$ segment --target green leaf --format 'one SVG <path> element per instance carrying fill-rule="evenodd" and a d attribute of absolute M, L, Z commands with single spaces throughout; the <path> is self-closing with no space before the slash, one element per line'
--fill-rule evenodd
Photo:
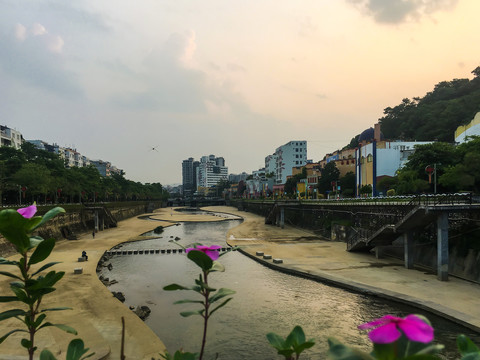
<path fill-rule="evenodd" d="M 478 347 L 466 336 L 464 334 L 461 334 L 457 337 L 457 341 L 456 339 L 458 349 L 461 355 L 465 355 L 473 353 L 479 353 L 480 351 Z"/>
<path fill-rule="evenodd" d="M 172 304 L 176 304 L 191 303 L 195 303 L 204 304 L 204 302 L 200 300 L 190 300 L 187 299 L 183 300 L 176 301 Z"/>
<path fill-rule="evenodd" d="M 29 239 L 29 245 L 28 250 L 30 250 L 36 247 L 42 242 L 44 241 L 44 239 L 38 236 L 31 236 Z"/>
<path fill-rule="evenodd" d="M 224 272 L 225 270 L 225 268 L 223 264 L 217 261 L 213 261 L 213 265 L 210 271 Z"/>
<path fill-rule="evenodd" d="M 30 265 L 38 263 L 46 259 L 51 253 L 55 245 L 55 240 L 51 238 L 51 239 L 44 240 L 40 242 L 31 256 L 29 261 L 28 264 Z"/>
<path fill-rule="evenodd" d="M 174 355 L 174 356 L 173 360 L 195 360 L 198 358 L 199 354 L 195 353 L 188 353 L 190 352 L 184 353 L 185 352 L 176 351 L 176 352 Z"/>
<path fill-rule="evenodd" d="M 52 353 L 48 350 L 44 349 L 40 354 L 40 356 L 39 360 L 56 360 L 56 359 Z"/>
<path fill-rule="evenodd" d="M 26 229 L 28 226 L 29 219 L 25 218 L 16 211 L 12 209 L 9 209 L 0 211 L 0 232 L 8 241 L 14 245 L 19 253 L 24 253 L 28 249 L 30 242 Z"/>
<path fill-rule="evenodd" d="M 28 296 L 25 291 L 21 288 L 11 286 L 11 289 L 14 293 L 16 295 L 17 301 L 21 301 L 21 302 L 29 304 L 29 300 Z"/>
<path fill-rule="evenodd" d="M 40 311 L 41 313 L 49 311 L 59 311 L 68 310 L 72 310 L 72 308 L 68 307 L 59 307 L 57 308 L 50 308 L 44 309 Z"/>
<path fill-rule="evenodd" d="M 371 355 L 355 349 L 348 347 L 341 343 L 337 340 L 333 338 L 329 338 L 328 341 L 329 346 L 328 357 L 334 360 L 373 360 L 377 359 L 371 356 Z"/>
<path fill-rule="evenodd" d="M 416 353 L 409 356 L 403 358 L 403 360 L 437 360 L 441 359 L 436 355 L 432 354 L 428 354 Z"/>
<path fill-rule="evenodd" d="M 303 351 L 312 347 L 316 344 L 315 343 L 312 338 L 310 340 L 303 343 L 294 348 L 296 354 L 299 354 L 303 352 Z"/>
<path fill-rule="evenodd" d="M 460 359 L 464 360 L 480 360 L 480 354 L 478 353 L 470 353 L 466 355 L 465 355 Z"/>
<path fill-rule="evenodd" d="M 28 331 L 21 329 L 15 329 L 11 331 L 1 337 L 0 338 L 0 344 L 4 342 L 3 341 L 7 339 L 10 335 L 16 332 L 23 332 L 28 333 Z"/>
<path fill-rule="evenodd" d="M 373 345 L 374 351 L 373 351 L 376 357 L 383 360 L 393 360 L 397 359 L 397 353 L 404 355 L 406 349 L 406 345 L 402 344 L 399 340 L 392 343 L 385 344 L 381 344 L 375 343 Z M 405 356 L 398 356 L 403 358 Z"/>
<path fill-rule="evenodd" d="M 26 288 L 27 288 L 32 291 L 37 290 L 43 289 L 49 287 L 51 287 L 63 277 L 65 273 L 63 272 L 59 272 L 51 271 L 48 273 L 43 277 L 40 276 L 36 281 L 32 279 L 30 279 L 26 284 Z"/>
<path fill-rule="evenodd" d="M 22 281 L 23 279 L 20 277 L 14 274 L 8 272 L 0 271 L 0 275 L 4 275 L 5 276 L 14 278 L 18 279 Z"/>
<path fill-rule="evenodd" d="M 303 329 L 299 326 L 295 326 L 291 333 L 287 336 L 286 341 L 287 346 L 291 346 L 295 347 L 305 342 L 305 335 Z"/>
<path fill-rule="evenodd" d="M 210 316 L 219 309 L 226 305 L 229 301 L 233 299 L 234 298 L 229 298 L 227 299 L 222 303 L 215 308 L 210 312 Z"/>
<path fill-rule="evenodd" d="M 28 233 L 31 233 L 38 225 L 42 220 L 42 217 L 40 216 L 35 216 L 27 220 L 27 223 L 25 229 Z"/>
<path fill-rule="evenodd" d="M 17 297 L 13 296 L 0 296 L 0 303 L 10 302 L 15 301 L 19 301 L 19 299 Z"/>
<path fill-rule="evenodd" d="M 10 261 L 2 257 L 0 257 L 0 265 L 16 265 L 19 263 L 16 261 Z"/>
<path fill-rule="evenodd" d="M 205 283 L 201 280 L 196 278 L 195 283 L 201 287 L 201 289 L 204 289 L 209 291 L 212 292 L 216 291 L 216 289 L 211 287 L 207 284 Z"/>
<path fill-rule="evenodd" d="M 50 267 L 60 263 L 62 262 L 51 262 L 49 263 L 48 263 L 44 265 L 40 268 L 34 273 L 31 275 L 34 276 Z"/>
<path fill-rule="evenodd" d="M 24 338 L 24 339 L 21 340 L 21 346 L 27 349 L 30 349 L 32 346 L 32 342 L 29 340 Z"/>
<path fill-rule="evenodd" d="M 32 227 L 30 231 L 32 231 L 41 226 L 52 218 L 56 216 L 61 213 L 65 213 L 65 211 L 63 208 L 59 207 L 55 207 L 47 212 L 43 217 L 40 222 L 33 227 Z"/>
<path fill-rule="evenodd" d="M 204 310 L 202 309 L 203 310 L 192 311 L 180 312 L 180 315 L 183 317 L 188 317 L 194 315 L 198 315 L 203 316 Z"/>
<path fill-rule="evenodd" d="M 58 328 L 68 333 L 70 333 L 76 335 L 77 335 L 77 331 L 73 328 L 67 325 L 61 324 L 53 324 L 49 322 L 46 322 L 37 329 L 39 330 L 43 328 L 53 326 Z"/>
<path fill-rule="evenodd" d="M 213 303 L 223 298 L 223 297 L 231 295 L 236 293 L 235 291 L 227 288 L 220 288 L 217 293 L 216 293 L 209 298 L 209 303 Z"/>
<path fill-rule="evenodd" d="M 213 262 L 211 258 L 203 252 L 198 250 L 190 250 L 192 251 L 188 252 L 187 257 L 191 260 L 204 271 L 208 271 L 212 268 L 213 264 Z"/>
<path fill-rule="evenodd" d="M 163 290 L 169 291 L 180 290 L 190 290 L 192 289 L 178 284 L 174 283 L 175 284 L 171 284 L 164 287 Z"/>
<path fill-rule="evenodd" d="M 288 346 L 286 346 L 285 341 L 282 337 L 275 333 L 271 332 L 266 335 L 266 336 L 271 346 L 278 350 L 282 350 L 288 348 Z"/>
<path fill-rule="evenodd" d="M 34 326 L 34 328 L 38 328 L 43 321 L 46 317 L 46 314 L 42 314 L 40 315 L 39 315 L 35 321 Z"/>
<path fill-rule="evenodd" d="M 25 315 L 27 314 L 27 312 L 21 309 L 13 309 L 0 313 L 0 321 L 13 317 Z"/>
<path fill-rule="evenodd" d="M 292 356 L 294 352 L 293 350 L 289 349 L 285 349 L 281 350 L 278 350 L 278 354 L 282 355 L 288 360 L 293 359 Z"/>
<path fill-rule="evenodd" d="M 89 348 L 85 348 L 84 346 L 84 342 L 80 339 L 73 339 L 69 344 L 67 351 L 67 353 L 66 360 L 80 360 L 85 353 L 88 352 Z M 89 354 L 88 357 L 93 355 L 94 354 Z"/>

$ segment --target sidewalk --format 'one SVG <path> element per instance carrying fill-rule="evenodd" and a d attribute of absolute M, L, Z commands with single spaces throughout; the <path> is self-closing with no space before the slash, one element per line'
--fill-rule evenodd
<path fill-rule="evenodd" d="M 452 277 L 446 282 L 438 281 L 435 274 L 419 270 L 406 269 L 401 261 L 392 259 L 377 259 L 371 254 L 346 252 L 346 243 L 318 240 L 311 232 L 287 226 L 283 229 L 270 225 L 265 225 L 263 217 L 251 213 L 238 211 L 234 208 L 226 207 L 222 209 L 216 207 L 209 210 L 229 212 L 244 217 L 246 221 L 238 227 L 231 229 L 227 235 L 227 244 L 241 246 L 244 253 L 264 264 L 278 270 L 307 277 L 364 293 L 392 299 L 414 305 L 452 320 L 476 331 L 480 331 L 480 285 Z M 257 250 L 283 260 L 283 264 L 273 264 L 273 260 L 265 260 L 260 256 L 256 256 Z"/>

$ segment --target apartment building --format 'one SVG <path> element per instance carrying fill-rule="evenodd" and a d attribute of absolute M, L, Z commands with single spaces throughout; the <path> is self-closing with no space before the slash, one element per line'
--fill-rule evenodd
<path fill-rule="evenodd" d="M 0 146 L 8 146 L 13 147 L 18 150 L 20 149 L 24 141 L 24 139 L 22 135 L 19 131 L 12 129 L 6 126 L 0 125 Z"/>
<path fill-rule="evenodd" d="M 301 166 L 305 166 L 307 163 L 307 141 L 303 140 L 294 140 L 296 141 L 291 141 L 277 148 L 273 155 L 276 159 L 275 174 L 276 184 L 284 184 L 286 181 L 288 176 L 292 176 L 292 168 Z"/>
<path fill-rule="evenodd" d="M 225 166 L 225 161 L 223 157 L 215 157 L 215 155 L 210 155 L 208 156 L 202 156 L 198 165 L 196 169 L 196 183 L 197 189 L 201 187 L 202 188 L 207 189 L 211 187 L 216 185 L 220 180 L 228 180 L 228 167 Z"/>

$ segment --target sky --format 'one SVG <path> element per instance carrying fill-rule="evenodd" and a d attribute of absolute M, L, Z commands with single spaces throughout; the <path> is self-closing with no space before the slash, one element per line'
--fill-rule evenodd
<path fill-rule="evenodd" d="M 28 141 L 36 139 L 72 148 L 92 159 L 102 159 L 125 171 L 126 178 L 144 183 L 160 182 L 165 185 L 181 183 L 181 160 L 213 154 L 224 157 L 230 173 L 251 172 L 264 166 L 265 157 L 290 140 L 308 140 L 308 159 L 316 161 L 349 143 L 352 138 L 378 121 L 386 107 L 396 106 L 405 98 L 422 97 L 438 83 L 456 78 L 473 78 L 471 71 L 480 65 L 480 0 L 229 0 L 140 0 L 74 0 L 0 0 L 0 124 L 19 130 Z"/>

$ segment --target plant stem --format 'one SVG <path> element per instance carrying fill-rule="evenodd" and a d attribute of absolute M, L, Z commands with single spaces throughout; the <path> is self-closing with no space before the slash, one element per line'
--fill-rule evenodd
<path fill-rule="evenodd" d="M 203 271 L 204 278 L 204 282 L 207 288 L 207 289 L 204 290 L 203 296 L 205 297 L 205 301 L 204 305 L 205 309 L 204 318 L 204 325 L 202 341 L 201 352 L 200 350 L 199 360 L 202 360 L 204 352 L 206 341 L 207 328 L 209 315 L 208 311 L 209 309 L 209 299 L 208 280 L 208 273 L 207 271 Z"/>
<path fill-rule="evenodd" d="M 35 304 L 29 304 L 29 314 L 27 315 L 30 319 L 30 324 L 28 328 L 30 336 L 30 346 L 28 350 L 29 360 L 33 360 L 33 357 L 35 349 L 34 343 L 36 330 L 34 325 L 36 312 L 37 313 L 40 302 L 38 302 L 35 308 Z M 23 256 L 24 260 L 23 270 L 22 268 L 22 274 L 24 278 L 24 283 L 25 285 L 29 277 L 28 274 L 29 269 L 28 262 L 28 254 L 24 252 Z M 30 297 L 26 285 L 25 290 L 29 299 Z"/>

